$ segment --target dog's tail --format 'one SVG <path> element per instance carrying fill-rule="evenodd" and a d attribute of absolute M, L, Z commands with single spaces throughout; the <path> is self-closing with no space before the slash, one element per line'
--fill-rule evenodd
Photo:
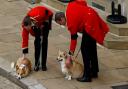
<path fill-rule="evenodd" d="M 14 69 L 16 65 L 15 61 L 14 63 L 13 61 L 11 64 L 11 69 Z"/>

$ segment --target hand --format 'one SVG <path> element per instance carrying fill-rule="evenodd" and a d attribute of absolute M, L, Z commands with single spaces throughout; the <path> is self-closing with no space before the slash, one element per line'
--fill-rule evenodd
<path fill-rule="evenodd" d="M 74 55 L 74 52 L 70 51 L 69 52 L 68 54 L 72 56 Z"/>
<path fill-rule="evenodd" d="M 69 55 L 66 60 L 66 67 L 69 68 L 70 68 L 70 67 L 72 64 L 72 59 L 70 55 Z"/>

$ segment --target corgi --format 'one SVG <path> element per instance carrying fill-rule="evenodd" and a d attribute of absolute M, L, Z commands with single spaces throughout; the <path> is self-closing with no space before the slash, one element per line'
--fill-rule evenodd
<path fill-rule="evenodd" d="M 27 58 L 19 58 L 16 63 L 12 63 L 11 66 L 12 68 L 16 68 L 16 76 L 19 80 L 20 79 L 24 77 L 28 76 L 32 69 L 32 65 L 30 60 Z"/>
<path fill-rule="evenodd" d="M 73 59 L 71 65 L 70 63 L 70 67 L 66 67 L 66 60 L 68 56 L 69 55 L 65 52 L 59 51 L 59 56 L 58 54 L 57 60 L 60 64 L 61 66 L 61 70 L 63 74 L 64 74 L 66 79 L 71 80 L 73 78 L 77 78 L 82 77 L 83 73 L 83 65 L 78 62 L 77 59 Z M 72 56 L 72 58 L 73 58 L 73 57 Z"/>

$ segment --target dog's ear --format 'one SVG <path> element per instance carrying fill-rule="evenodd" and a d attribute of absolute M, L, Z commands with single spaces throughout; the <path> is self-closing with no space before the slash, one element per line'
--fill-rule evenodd
<path fill-rule="evenodd" d="M 20 69 L 19 68 L 18 64 L 17 66 L 16 64 L 16 70 Z"/>
<path fill-rule="evenodd" d="M 61 51 L 59 48 L 59 53 L 60 55 Z"/>
<path fill-rule="evenodd" d="M 66 51 L 62 54 L 65 56 L 67 56 L 67 52 Z"/>

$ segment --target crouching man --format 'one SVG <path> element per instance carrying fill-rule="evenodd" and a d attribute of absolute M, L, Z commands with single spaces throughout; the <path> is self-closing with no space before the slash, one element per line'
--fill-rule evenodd
<path fill-rule="evenodd" d="M 40 63 L 42 66 L 42 71 L 46 71 L 47 69 L 46 63 L 47 59 L 48 42 L 48 38 L 49 32 L 51 28 L 51 24 L 52 20 L 53 12 L 46 8 L 47 7 L 42 6 L 38 6 L 33 8 L 27 13 L 27 14 L 24 18 L 22 24 L 22 51 L 23 55 L 26 55 L 28 52 L 28 47 L 29 37 L 29 33 L 34 37 L 35 37 L 34 43 L 35 49 L 35 63 L 34 70 L 37 71 L 39 70 Z M 41 55 L 41 64 L 39 59 L 40 58 Z M 41 51 L 42 49 L 42 53 Z"/>

